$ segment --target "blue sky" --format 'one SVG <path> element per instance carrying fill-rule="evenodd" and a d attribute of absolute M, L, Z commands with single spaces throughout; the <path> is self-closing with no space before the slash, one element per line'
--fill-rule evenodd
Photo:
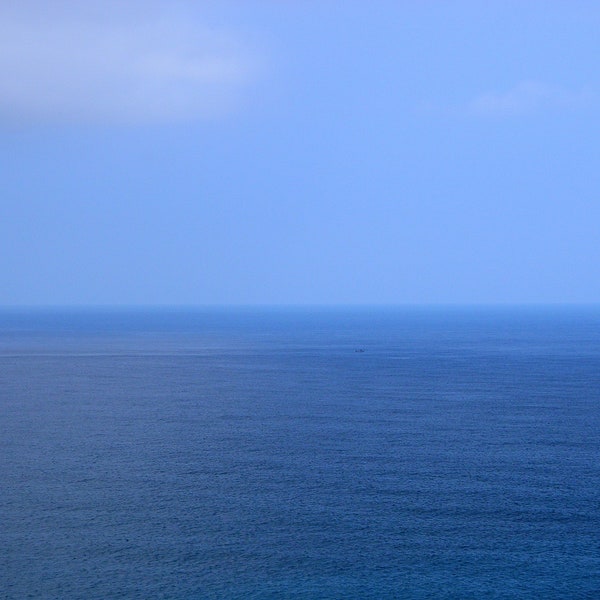
<path fill-rule="evenodd" d="M 0 305 L 551 303 L 600 301 L 600 69 L 600 5 L 594 2 L 445 2 L 439 1 L 157 2 L 46 2 L 26 0 L 0 9 Z"/>

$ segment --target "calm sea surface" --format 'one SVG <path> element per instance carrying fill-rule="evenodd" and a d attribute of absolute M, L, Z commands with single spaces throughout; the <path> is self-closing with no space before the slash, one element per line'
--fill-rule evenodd
<path fill-rule="evenodd" d="M 142 598 L 600 598 L 600 309 L 396 309 L 1 312 L 0 321 L 0 598 Z"/>

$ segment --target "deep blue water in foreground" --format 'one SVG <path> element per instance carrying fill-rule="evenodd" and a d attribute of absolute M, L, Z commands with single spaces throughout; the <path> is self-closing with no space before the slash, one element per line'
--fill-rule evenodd
<path fill-rule="evenodd" d="M 600 309 L 382 309 L 0 312 L 0 598 L 600 598 Z"/>

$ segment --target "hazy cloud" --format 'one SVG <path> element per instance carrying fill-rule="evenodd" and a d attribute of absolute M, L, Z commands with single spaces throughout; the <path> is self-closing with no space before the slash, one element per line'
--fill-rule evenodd
<path fill-rule="evenodd" d="M 472 114 L 480 116 L 507 116 L 531 113 L 546 109 L 572 109 L 581 108 L 589 104 L 591 97 L 590 93 L 584 90 L 578 91 L 573 91 L 550 85 L 537 81 L 525 81 L 504 92 L 486 92 L 473 99 L 467 106 L 468 111 Z"/>
<path fill-rule="evenodd" d="M 211 28 L 200 20 L 197 12 L 182 11 L 182 5 L 160 3 L 106 2 L 21 2 L 12 7 L 0 6 L 0 121 L 95 122 L 154 122 L 206 118 L 227 112 L 235 106 L 243 89 L 257 74 L 257 62 L 232 33 Z"/>

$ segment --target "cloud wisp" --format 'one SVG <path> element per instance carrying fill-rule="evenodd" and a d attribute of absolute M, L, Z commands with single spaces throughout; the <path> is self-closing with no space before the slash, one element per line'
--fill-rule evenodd
<path fill-rule="evenodd" d="M 486 92 L 472 99 L 467 105 L 467 110 L 469 114 L 482 117 L 500 117 L 530 114 L 550 109 L 555 110 L 570 110 L 583 108 L 589 104 L 592 98 L 588 91 L 573 91 L 536 81 L 523 81 L 507 91 L 501 92 Z"/>
<path fill-rule="evenodd" d="M 102 4 L 96 4 L 98 11 L 65 12 L 48 10 L 41 16 L 34 4 L 25 2 L 18 10 L 0 7 L 0 121 L 9 122 L 121 123 L 129 124 L 207 119 L 229 112 L 236 106 L 242 91 L 257 75 L 257 62 L 235 37 L 228 33 L 212 29 L 188 15 L 168 9 L 167 5 L 153 5 L 154 11 L 140 5 L 139 15 L 102 10 Z"/>

